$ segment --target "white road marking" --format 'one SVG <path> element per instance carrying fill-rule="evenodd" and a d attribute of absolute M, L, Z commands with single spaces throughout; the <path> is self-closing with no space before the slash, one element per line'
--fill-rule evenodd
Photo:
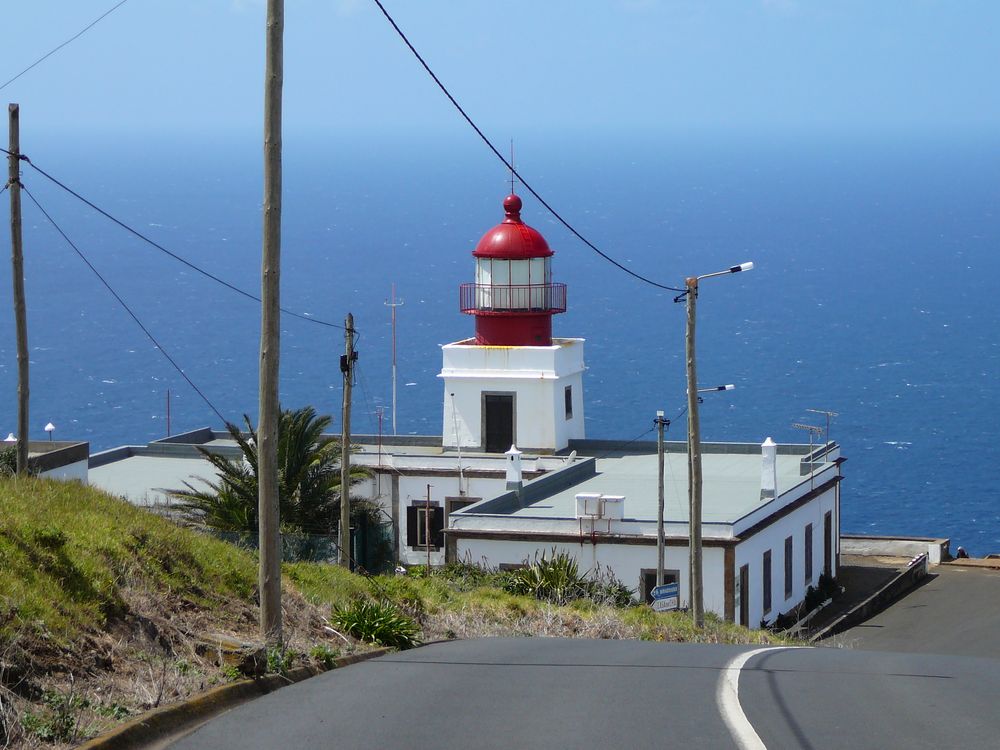
<path fill-rule="evenodd" d="M 747 662 L 755 656 L 767 652 L 771 652 L 802 647 L 788 647 L 781 646 L 759 648 L 739 655 L 728 662 L 722 670 L 716 692 L 716 697 L 719 711 L 737 746 L 742 750 L 768 750 L 743 711 L 738 697 L 740 672 Z"/>

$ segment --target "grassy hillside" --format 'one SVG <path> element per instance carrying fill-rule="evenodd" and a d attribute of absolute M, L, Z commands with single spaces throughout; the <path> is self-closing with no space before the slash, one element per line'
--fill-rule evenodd
<path fill-rule="evenodd" d="M 241 677 L 236 664 L 243 652 L 223 655 L 219 643 L 243 645 L 249 654 L 257 641 L 256 555 L 158 517 L 89 487 L 35 478 L 3 478 L 0 487 L 0 746 L 66 747 L 158 705 L 183 699 L 217 683 Z M 579 597 L 522 594 L 508 574 L 460 564 L 430 574 L 418 568 L 403 576 L 365 578 L 331 565 L 299 563 L 284 565 L 283 587 L 285 650 L 266 654 L 269 669 L 278 670 L 309 658 L 327 662 L 332 655 L 369 647 L 364 640 L 399 626 L 421 640 L 485 636 L 538 635 L 744 643 L 774 642 L 776 637 L 710 619 L 706 629 L 696 632 L 684 614 L 655 614 L 646 606 L 609 606 L 619 592 L 601 587 Z M 374 614 L 382 631 L 358 627 L 359 602 L 392 604 Z"/>

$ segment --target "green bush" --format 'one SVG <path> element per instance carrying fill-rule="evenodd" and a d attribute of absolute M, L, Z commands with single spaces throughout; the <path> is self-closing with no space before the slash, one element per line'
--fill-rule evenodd
<path fill-rule="evenodd" d="M 615 577 L 611 571 L 600 567 L 587 574 L 581 574 L 576 559 L 566 552 L 557 552 L 554 548 L 548 556 L 544 553 L 523 568 L 510 572 L 502 588 L 511 593 L 532 596 L 540 600 L 562 605 L 576 600 L 587 599 L 597 604 L 619 607 L 625 607 L 633 604 L 633 591 Z"/>
<path fill-rule="evenodd" d="M 334 625 L 360 640 L 400 649 L 407 649 L 419 645 L 419 627 L 415 621 L 403 614 L 390 602 L 359 599 L 344 607 L 334 609 L 332 619 Z"/>
<path fill-rule="evenodd" d="M 322 665 L 328 669 L 332 669 L 336 666 L 335 662 L 339 655 L 339 651 L 325 644 L 316 644 L 309 650 L 309 655 L 312 660 Z"/>
<path fill-rule="evenodd" d="M 297 653 L 293 650 L 282 647 L 271 647 L 267 649 L 267 672 L 274 674 L 284 675 L 291 669 L 297 657 Z"/>

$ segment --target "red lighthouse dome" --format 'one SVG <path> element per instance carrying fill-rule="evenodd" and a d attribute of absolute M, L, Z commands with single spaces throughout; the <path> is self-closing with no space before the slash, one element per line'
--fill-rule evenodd
<path fill-rule="evenodd" d="M 511 194 L 504 201 L 505 219 L 483 236 L 473 252 L 476 262 L 476 282 L 461 285 L 460 304 L 462 312 L 476 316 L 476 342 L 481 345 L 510 346 L 551 346 L 551 316 L 566 311 L 566 286 L 551 282 L 551 257 L 554 253 L 538 231 L 523 223 L 520 217 L 522 202 L 518 196 Z"/>

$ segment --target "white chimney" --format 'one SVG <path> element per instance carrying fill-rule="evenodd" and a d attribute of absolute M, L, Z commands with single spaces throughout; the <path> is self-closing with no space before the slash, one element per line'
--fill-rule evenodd
<path fill-rule="evenodd" d="M 507 458 L 506 465 L 506 490 L 521 490 L 523 486 L 523 477 L 521 463 L 521 453 L 514 444 L 505 454 Z"/>
<path fill-rule="evenodd" d="M 771 437 L 767 437 L 765 441 L 761 444 L 762 452 L 762 465 L 760 498 L 762 501 L 774 499 L 777 493 L 777 481 L 776 477 L 777 471 L 776 463 L 777 445 Z"/>

